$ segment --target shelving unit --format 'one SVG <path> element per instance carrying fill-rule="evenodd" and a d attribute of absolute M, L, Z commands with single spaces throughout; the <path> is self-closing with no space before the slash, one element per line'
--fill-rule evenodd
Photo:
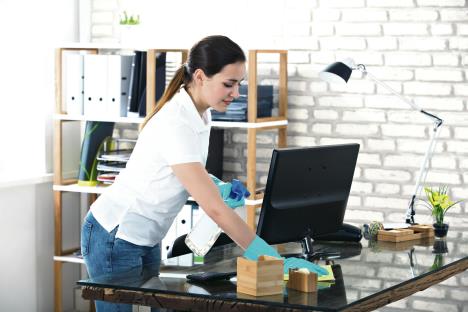
<path fill-rule="evenodd" d="M 156 56 L 158 52 L 174 52 L 181 53 L 182 57 L 182 63 L 186 61 L 188 54 L 188 50 L 184 49 L 150 49 L 142 47 L 137 49 L 105 44 L 97 45 L 72 44 L 55 50 L 55 99 L 54 130 L 54 184 L 53 188 L 54 194 L 55 227 L 54 270 L 54 311 L 59 312 L 63 310 L 62 301 L 62 267 L 64 262 L 73 263 L 83 263 L 83 259 L 72 254 L 80 248 L 63 249 L 62 240 L 62 211 L 63 205 L 62 201 L 64 192 L 76 192 L 90 194 L 89 199 L 89 205 L 104 191 L 105 186 L 88 187 L 76 185 L 78 179 L 65 179 L 63 176 L 62 164 L 63 160 L 63 124 L 70 122 L 84 122 L 89 120 L 133 124 L 142 124 L 143 118 L 122 117 L 110 118 L 91 118 L 81 115 L 67 115 L 63 107 L 62 98 L 62 59 L 65 52 L 86 52 L 92 54 L 98 54 L 100 50 L 114 50 L 118 51 L 129 50 L 147 51 L 147 55 L 146 88 L 147 88 L 146 105 L 146 110 L 151 111 L 155 105 L 155 86 Z"/>
<path fill-rule="evenodd" d="M 255 229 L 255 221 L 256 209 L 261 206 L 262 195 L 255 195 L 256 185 L 256 136 L 258 131 L 278 130 L 278 147 L 286 147 L 287 113 L 287 50 L 250 50 L 248 62 L 248 122 L 224 122 L 216 121 L 212 123 L 213 127 L 247 129 L 247 187 L 252 196 L 246 201 L 247 211 L 247 222 L 251 228 Z M 188 56 L 188 50 L 180 49 L 135 49 L 103 44 L 99 45 L 89 45 L 73 44 L 66 47 L 56 49 L 55 58 L 55 98 L 56 102 L 54 118 L 54 201 L 55 221 L 54 286 L 55 302 L 55 311 L 62 311 L 62 266 L 64 262 L 77 263 L 83 263 L 82 259 L 72 254 L 80 248 L 78 247 L 64 250 L 62 243 L 62 196 L 64 192 L 74 192 L 90 194 L 89 199 L 89 205 L 105 190 L 105 186 L 88 187 L 76 185 L 78 179 L 64 179 L 63 174 L 62 162 L 63 150 L 63 125 L 68 122 L 103 121 L 119 123 L 142 124 L 143 118 L 122 117 L 114 118 L 90 118 L 80 115 L 69 115 L 64 111 L 62 101 L 62 58 L 65 51 L 84 51 L 88 53 L 97 54 L 102 50 L 141 50 L 147 52 L 147 66 L 146 85 L 147 89 L 146 104 L 146 112 L 151 111 L 155 105 L 155 83 L 156 55 L 160 52 L 177 52 L 182 54 L 182 61 L 185 62 Z M 257 57 L 258 53 L 272 53 L 279 54 L 279 105 L 277 117 L 257 118 Z"/>
<path fill-rule="evenodd" d="M 248 56 L 248 124 L 253 127 L 247 127 L 247 188 L 251 194 L 250 200 L 262 199 L 263 195 L 256 195 L 256 137 L 258 131 L 273 130 L 278 131 L 278 147 L 287 147 L 287 65 L 287 50 L 250 50 Z M 257 118 L 257 76 L 258 55 L 263 53 L 272 54 L 279 54 L 279 60 L 278 111 L 278 117 L 261 118 Z M 247 223 L 251 228 L 255 230 L 255 221 L 256 211 L 262 204 L 255 205 L 247 205 Z"/>

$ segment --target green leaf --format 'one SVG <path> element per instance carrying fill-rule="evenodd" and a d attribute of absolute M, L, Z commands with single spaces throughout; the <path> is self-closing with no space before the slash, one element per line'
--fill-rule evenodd
<path fill-rule="evenodd" d="M 442 224 L 444 219 L 445 213 L 452 207 L 457 204 L 461 202 L 461 200 L 454 202 L 451 200 L 448 194 L 448 185 L 442 185 L 437 188 L 437 190 L 430 187 L 423 187 L 426 195 L 427 201 L 424 201 L 427 205 L 431 211 L 432 216 L 433 216 L 438 224 Z"/>
<path fill-rule="evenodd" d="M 140 19 L 139 15 L 133 16 L 135 15 L 128 15 L 126 11 L 123 11 L 123 19 L 121 16 L 120 23 L 122 25 L 137 25 L 140 23 Z"/>

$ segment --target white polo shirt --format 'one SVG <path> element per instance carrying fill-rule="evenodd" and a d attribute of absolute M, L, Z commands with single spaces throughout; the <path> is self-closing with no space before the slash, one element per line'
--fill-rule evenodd
<path fill-rule="evenodd" d="M 153 246 L 161 241 L 166 234 L 174 219 L 185 203 L 189 195 L 172 171 L 171 165 L 184 163 L 199 162 L 205 166 L 208 152 L 209 137 L 211 124 L 211 115 L 209 109 L 201 117 L 187 92 L 183 88 L 149 121 L 141 132 L 135 147 L 125 169 L 119 174 L 114 183 L 91 205 L 91 211 L 99 223 L 109 232 L 119 225 L 116 237 L 141 246 Z"/>

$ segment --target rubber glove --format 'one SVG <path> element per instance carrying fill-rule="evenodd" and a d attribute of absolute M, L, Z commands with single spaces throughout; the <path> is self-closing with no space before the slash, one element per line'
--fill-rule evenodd
<path fill-rule="evenodd" d="M 278 258 L 282 258 L 276 250 L 257 235 L 244 252 L 243 256 L 248 259 L 253 260 L 257 260 L 260 255 L 266 255 Z M 289 269 L 296 268 L 305 268 L 312 272 L 316 273 L 318 276 L 322 276 L 328 274 L 327 270 L 323 268 L 304 259 L 291 257 L 292 258 L 283 258 L 284 262 L 284 274 L 289 274 Z"/>
<path fill-rule="evenodd" d="M 244 205 L 246 197 L 250 196 L 250 194 L 243 184 L 239 180 L 233 179 L 231 183 L 227 182 L 224 182 L 216 177 L 210 174 L 211 179 L 217 186 L 223 200 L 229 208 L 236 208 Z"/>
<path fill-rule="evenodd" d="M 223 200 L 228 198 L 231 191 L 232 185 L 233 184 L 224 182 L 213 175 L 210 174 L 210 176 L 212 180 L 218 188 L 218 189 Z"/>
<path fill-rule="evenodd" d="M 268 244 L 262 239 L 257 235 L 256 235 L 254 239 L 250 244 L 246 250 L 244 252 L 243 256 L 248 259 L 251 260 L 257 260 L 259 256 L 264 255 L 270 256 L 272 257 L 281 258 L 281 256 L 277 251 L 277 250 Z"/>
<path fill-rule="evenodd" d="M 324 268 L 320 267 L 320 266 L 301 258 L 289 257 L 291 258 L 286 258 L 284 261 L 284 274 L 288 274 L 289 272 L 289 268 L 305 268 L 309 270 L 310 272 L 314 272 L 318 274 L 318 276 L 328 275 L 328 271 Z"/>

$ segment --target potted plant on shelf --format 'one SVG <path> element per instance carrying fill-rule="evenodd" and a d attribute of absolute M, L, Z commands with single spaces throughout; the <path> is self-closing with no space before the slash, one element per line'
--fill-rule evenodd
<path fill-rule="evenodd" d="M 424 202 L 431 211 L 431 213 L 434 219 L 434 224 L 433 224 L 435 236 L 438 237 L 446 237 L 449 226 L 447 223 L 444 223 L 444 217 L 448 210 L 452 207 L 462 201 L 453 202 L 450 198 L 448 194 L 448 186 L 439 186 L 438 188 L 426 187 L 424 189 L 426 196 L 427 200 Z"/>
<path fill-rule="evenodd" d="M 140 24 L 140 19 L 139 15 L 134 16 L 132 15 L 129 16 L 125 10 L 122 17 L 121 15 L 120 24 L 121 25 L 136 25 Z"/>
<path fill-rule="evenodd" d="M 140 17 L 141 16 L 137 15 L 128 14 L 127 11 L 123 11 L 122 15 L 120 17 L 120 42 L 124 44 L 133 44 L 136 40 L 138 35 L 136 31 L 138 25 L 140 25 Z"/>

